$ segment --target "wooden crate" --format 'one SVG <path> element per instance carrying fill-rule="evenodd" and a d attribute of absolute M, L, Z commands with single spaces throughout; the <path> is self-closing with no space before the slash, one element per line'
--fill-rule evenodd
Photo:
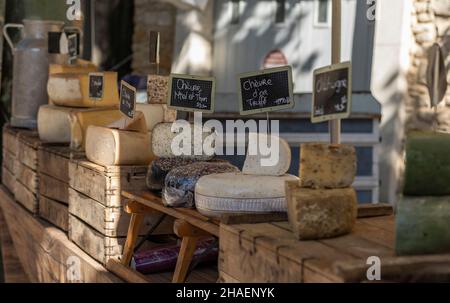
<path fill-rule="evenodd" d="M 36 172 L 38 171 L 38 151 L 40 146 L 44 143 L 40 140 L 37 132 L 27 131 L 19 131 L 18 136 L 18 149 L 17 158 L 20 162 Z"/>
<path fill-rule="evenodd" d="M 2 167 L 2 183 L 9 191 L 12 196 L 14 196 L 15 192 L 16 180 L 13 172 L 9 171 L 7 167 L 4 164 Z"/>
<path fill-rule="evenodd" d="M 69 214 L 69 239 L 79 246 L 84 251 L 93 258 L 104 265 L 112 258 L 122 257 L 123 247 L 126 241 L 126 237 L 107 237 L 97 231 L 73 215 Z"/>
<path fill-rule="evenodd" d="M 394 240 L 395 218 L 391 216 L 360 218 L 351 234 L 340 237 L 315 241 L 297 241 L 287 222 L 258 224 L 222 225 L 220 233 L 220 249 L 219 266 L 221 282 L 242 282 L 246 283 L 263 282 L 279 283 L 338 282 L 368 282 L 367 272 L 373 264 L 368 265 L 369 258 L 374 256 L 380 259 L 381 282 L 415 282 L 446 281 L 450 278 L 450 270 L 448 266 L 450 259 L 450 255 L 433 256 L 401 257 L 396 256 L 394 250 L 395 245 Z"/>
<path fill-rule="evenodd" d="M 69 204 L 69 186 L 68 184 L 49 176 L 44 174 L 40 174 L 39 179 L 40 184 L 39 189 L 40 195 L 53 200 L 61 203 L 67 205 Z"/>
<path fill-rule="evenodd" d="M 75 216 L 92 227 L 101 234 L 107 237 L 126 237 L 128 232 L 129 225 L 131 218 L 130 214 L 125 213 L 122 207 L 107 207 L 87 196 L 72 189 L 69 189 L 69 213 Z M 146 216 L 143 221 L 140 234 L 145 236 L 154 225 L 156 216 Z M 172 231 L 173 221 L 171 220 L 165 220 L 154 232 L 154 234 L 166 234 Z"/>
<path fill-rule="evenodd" d="M 0 207 L 4 213 L 4 217 L 8 226 L 18 257 L 25 271 L 31 282 L 55 283 L 117 283 L 122 281 L 113 274 L 109 272 L 99 263 L 90 257 L 67 238 L 67 235 L 58 229 L 33 216 L 19 205 L 15 203 L 13 198 L 0 186 Z M 74 277 L 69 274 L 79 268 L 79 278 L 72 280 Z"/>
<path fill-rule="evenodd" d="M 38 153 L 38 157 L 40 165 L 39 170 L 40 174 L 44 174 L 63 183 L 69 184 L 70 179 L 69 170 L 69 164 L 70 160 L 83 159 L 85 156 L 84 152 L 73 151 L 67 146 L 41 146 Z"/>
<path fill-rule="evenodd" d="M 16 156 L 11 152 L 5 148 L 3 148 L 2 157 L 3 155 L 2 161 L 3 159 L 3 166 L 7 169 L 12 173 L 14 173 L 16 169 L 15 167 L 16 163 Z"/>
<path fill-rule="evenodd" d="M 48 198 L 42 195 L 39 198 L 39 216 L 62 230 L 66 232 L 68 231 L 68 224 L 69 214 L 68 205 L 59 202 Z"/>
<path fill-rule="evenodd" d="M 125 190 L 130 191 L 147 191 L 146 180 L 147 166 L 116 166 L 104 167 L 88 161 L 80 160 L 72 160 L 69 164 L 69 173 L 71 177 L 69 184 L 71 188 L 91 198 L 107 207 L 124 207 L 121 195 L 121 191 Z"/>
<path fill-rule="evenodd" d="M 38 214 L 39 202 L 37 195 L 32 192 L 25 186 L 20 182 L 17 181 L 15 184 L 14 191 L 14 196 L 17 202 L 27 209 L 30 212 L 35 215 L 37 215 Z"/>
<path fill-rule="evenodd" d="M 13 156 L 17 156 L 18 154 L 18 135 L 19 129 L 13 128 L 6 124 L 3 128 L 3 141 L 2 139 L 3 145 L 3 149 L 9 151 Z"/>

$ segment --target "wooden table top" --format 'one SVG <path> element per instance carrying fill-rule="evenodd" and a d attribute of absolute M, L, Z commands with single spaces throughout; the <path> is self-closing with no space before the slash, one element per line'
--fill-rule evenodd
<path fill-rule="evenodd" d="M 301 264 L 305 282 L 321 282 L 325 281 L 346 282 L 358 282 L 366 280 L 367 270 L 371 267 L 367 263 L 369 257 L 378 257 L 381 261 L 381 271 L 383 280 L 394 281 L 400 281 L 423 278 L 425 274 L 429 277 L 442 279 L 443 275 L 450 279 L 450 255 L 411 256 L 397 257 L 395 251 L 395 216 L 386 216 L 363 218 L 358 219 L 355 228 L 351 234 L 335 238 L 315 241 L 298 241 L 292 232 L 290 226 L 287 222 L 258 224 L 244 224 L 231 226 L 222 225 L 223 234 L 232 235 L 241 242 L 251 243 L 259 251 L 264 251 L 266 255 L 275 254 L 289 260 L 293 264 Z M 224 262 L 221 270 L 230 273 L 236 272 L 230 262 Z M 323 280 L 316 280 L 318 276 L 327 278 Z M 305 272 L 314 273 L 307 276 Z M 439 273 L 436 272 L 436 268 L 440 268 Z M 422 276 L 418 277 L 419 270 Z"/>

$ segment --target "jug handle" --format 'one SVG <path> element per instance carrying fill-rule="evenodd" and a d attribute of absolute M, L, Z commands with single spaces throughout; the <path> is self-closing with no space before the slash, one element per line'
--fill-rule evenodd
<path fill-rule="evenodd" d="M 12 24 L 6 24 L 3 28 L 3 32 L 4 36 L 12 51 L 16 50 L 15 49 L 15 47 L 8 33 L 8 29 L 11 28 L 16 28 L 22 30 L 23 30 L 24 26 L 25 25 L 20 24 L 16 24 L 10 23 Z"/>

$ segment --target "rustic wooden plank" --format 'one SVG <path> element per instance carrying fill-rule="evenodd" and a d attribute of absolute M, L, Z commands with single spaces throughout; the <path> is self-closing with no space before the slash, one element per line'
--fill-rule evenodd
<path fill-rule="evenodd" d="M 283 222 L 288 220 L 287 213 L 272 213 L 270 214 L 254 214 L 232 215 L 226 215 L 222 216 L 220 220 L 222 224 L 232 225 L 245 224 L 255 224 L 260 223 L 279 222 Z"/>
<path fill-rule="evenodd" d="M 40 173 L 39 178 L 39 189 L 40 195 L 67 205 L 69 204 L 69 187 L 68 183 L 63 182 L 57 179 L 42 173 Z"/>
<path fill-rule="evenodd" d="M 16 168 L 15 169 L 16 160 L 16 156 L 11 153 L 11 152 L 4 148 L 3 149 L 3 153 L 2 151 L 3 158 L 2 160 L 3 166 L 11 172 L 15 172 Z"/>
<path fill-rule="evenodd" d="M 47 198 L 41 195 L 39 199 L 39 216 L 62 230 L 66 232 L 68 231 L 68 218 L 69 214 L 68 205 L 63 204 L 54 200 Z"/>
<path fill-rule="evenodd" d="M 0 209 L 0 244 L 2 255 L 4 275 L 4 283 L 28 283 L 29 280 L 17 256 L 17 253 L 15 249 L 5 220 L 2 212 Z"/>
<path fill-rule="evenodd" d="M 448 282 L 450 279 L 450 254 L 445 255 L 413 256 L 408 257 L 380 258 L 381 264 L 381 275 L 382 281 L 401 282 L 405 283 L 436 282 Z M 369 265 L 366 264 L 365 260 L 356 260 L 349 262 L 337 262 L 334 266 L 334 270 L 338 275 L 342 277 L 344 282 L 361 282 L 367 280 L 367 272 Z"/>
<path fill-rule="evenodd" d="M 32 282 L 63 282 L 68 282 L 67 275 L 70 269 L 74 269 L 71 265 L 69 261 L 73 259 L 79 261 L 80 269 L 80 282 L 95 283 L 117 283 L 122 281 L 109 272 L 80 249 L 76 245 L 69 241 L 66 235 L 61 231 L 34 217 L 13 201 L 13 199 L 2 186 L 0 189 L 0 206 L 3 211 L 8 226 L 19 258 L 27 274 Z M 17 220 L 20 220 L 20 224 L 17 224 Z"/>
<path fill-rule="evenodd" d="M 41 146 L 38 153 L 40 166 L 39 169 L 41 174 L 44 174 L 60 181 L 68 184 L 70 180 L 69 171 L 69 164 L 70 160 L 77 159 L 83 159 L 85 155 L 83 152 L 72 151 L 69 147 L 65 146 Z"/>
<path fill-rule="evenodd" d="M 39 201 L 37 196 L 33 193 L 25 186 L 19 182 L 16 182 L 14 196 L 18 203 L 20 204 L 33 214 L 38 214 Z"/>
<path fill-rule="evenodd" d="M 16 182 L 17 182 L 13 172 L 9 171 L 6 167 L 2 166 L 2 183 L 9 191 L 13 196 L 15 192 Z"/>
<path fill-rule="evenodd" d="M 107 269 L 115 274 L 123 280 L 129 283 L 149 283 L 153 282 L 150 279 L 139 273 L 126 266 L 122 265 L 122 263 L 117 259 L 110 259 L 107 264 Z"/>
<path fill-rule="evenodd" d="M 71 177 L 70 183 L 70 187 L 103 204 L 108 207 L 124 207 L 121 195 L 122 190 L 137 191 L 143 191 L 147 190 L 145 178 L 148 167 L 144 166 L 103 167 L 99 166 L 87 161 L 73 160 L 69 164 L 69 173 Z"/>
<path fill-rule="evenodd" d="M 38 171 L 38 148 L 42 143 L 39 139 L 37 133 L 32 133 L 20 132 L 18 136 L 18 154 L 17 159 L 23 164 L 35 171 Z"/>
<path fill-rule="evenodd" d="M 333 260 L 350 260 L 355 258 L 348 254 L 314 241 L 299 242 L 292 233 L 272 224 L 266 224 L 248 225 L 244 224 L 233 227 L 221 224 L 220 246 L 221 250 L 219 265 L 220 272 L 224 272 L 242 282 L 300 282 L 311 281 L 311 276 L 320 275 L 325 281 L 334 281 L 336 278 L 329 268 Z M 320 266 L 305 266 L 306 261 L 311 259 L 324 259 L 320 262 Z"/>
<path fill-rule="evenodd" d="M 184 220 L 192 225 L 201 229 L 215 236 L 219 236 L 219 229 L 218 222 L 207 217 L 203 216 L 196 211 L 195 210 L 177 209 L 165 207 L 163 203 L 162 204 L 162 199 L 149 192 L 147 192 L 136 194 L 127 191 L 123 191 L 122 194 L 125 198 L 138 202 L 150 208 L 166 214 L 176 219 Z"/>
<path fill-rule="evenodd" d="M 365 225 L 366 224 L 371 225 L 389 232 L 393 232 L 395 229 L 395 220 L 394 216 L 392 216 L 387 221 L 385 217 L 377 217 L 367 218 L 363 221 Z"/>
<path fill-rule="evenodd" d="M 104 265 L 106 265 L 108 260 L 112 258 L 119 258 L 122 254 L 123 249 L 126 239 L 123 237 L 116 238 L 104 236 L 94 229 L 76 217 L 69 214 L 69 239 L 71 240 L 90 256 Z"/>
<path fill-rule="evenodd" d="M 358 218 L 376 217 L 379 216 L 389 216 L 393 215 L 394 211 L 392 205 L 386 204 L 368 204 L 366 205 L 359 205 L 358 208 Z"/>
<path fill-rule="evenodd" d="M 19 182 L 23 185 L 30 191 L 34 194 L 37 195 L 39 192 L 39 177 L 38 172 L 34 170 L 23 164 L 19 161 L 16 161 L 15 167 L 16 169 L 14 173 L 15 176 L 18 182 Z"/>
<path fill-rule="evenodd" d="M 7 150 L 15 156 L 19 155 L 18 154 L 18 135 L 19 129 L 17 129 L 10 127 L 7 123 L 3 128 L 3 148 Z"/>
<path fill-rule="evenodd" d="M 69 189 L 69 212 L 94 228 L 103 235 L 110 237 L 126 237 L 131 218 L 130 214 L 126 213 L 122 207 L 107 207 L 100 203 L 73 189 Z M 139 235 L 146 235 L 150 229 L 154 226 L 161 216 L 161 213 L 156 213 L 145 216 Z M 167 217 L 163 222 L 154 232 L 154 234 L 171 234 L 172 232 L 173 220 Z"/>

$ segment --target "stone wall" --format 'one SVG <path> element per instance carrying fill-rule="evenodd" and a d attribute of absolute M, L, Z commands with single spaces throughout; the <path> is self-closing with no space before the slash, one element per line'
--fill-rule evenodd
<path fill-rule="evenodd" d="M 135 4 L 135 10 L 134 21 L 135 25 L 133 39 L 133 57 L 132 68 L 134 73 L 142 75 L 152 74 L 156 73 L 155 66 L 151 65 L 149 61 L 149 32 L 152 30 L 161 32 L 161 43 L 160 56 L 161 60 L 160 69 L 160 73 L 164 75 L 170 74 L 172 65 L 174 48 L 176 14 L 177 10 L 172 4 L 166 3 L 162 3 L 165 1 L 149 0 L 134 0 Z"/>
<path fill-rule="evenodd" d="M 447 79 L 450 84 L 450 0 L 413 0 L 414 2 L 412 13 L 412 27 L 413 39 L 410 53 L 411 57 L 411 67 L 408 75 L 409 97 L 406 106 L 406 131 L 417 130 L 432 130 L 435 126 L 437 121 L 437 129 L 440 131 L 450 132 L 450 90 L 448 88 L 445 100 L 439 105 L 437 115 L 430 105 L 430 99 L 426 83 L 426 75 L 428 63 L 427 58 L 429 48 L 436 42 L 440 43 L 443 47 L 445 60 L 447 69 Z"/>

